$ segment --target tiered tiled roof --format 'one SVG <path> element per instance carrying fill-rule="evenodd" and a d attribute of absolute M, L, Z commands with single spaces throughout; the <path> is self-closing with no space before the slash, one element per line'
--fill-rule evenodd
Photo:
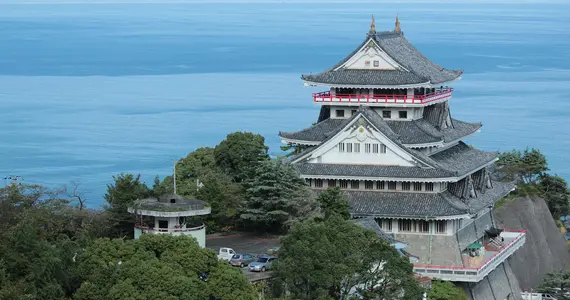
<path fill-rule="evenodd" d="M 423 55 L 412 45 L 407 40 L 404 36 L 403 32 L 391 31 L 377 33 L 374 31 L 368 34 L 366 39 L 350 54 L 330 69 L 314 75 L 302 75 L 302 79 L 309 83 L 322 84 L 352 86 L 358 85 L 363 86 L 384 86 L 422 84 L 439 84 L 457 79 L 462 74 L 462 70 L 448 70 L 436 64 Z M 398 70 L 362 70 L 346 69 L 341 67 L 362 48 L 370 44 L 371 42 L 375 43 L 378 47 L 395 61 L 403 68 Z"/>
<path fill-rule="evenodd" d="M 411 145 L 415 145 L 433 143 L 448 143 L 462 138 L 472 134 L 481 128 L 482 123 L 469 123 L 451 118 L 452 126 L 447 128 L 439 129 L 426 119 L 421 119 L 410 121 L 396 121 L 383 119 L 376 111 L 370 110 L 369 115 L 376 115 L 373 119 L 379 119 L 391 129 L 392 133 L 396 135 L 402 144 Z M 348 124 L 350 119 L 333 119 L 329 118 L 311 127 L 295 132 L 279 132 L 280 138 L 307 144 L 316 145 L 339 132 Z"/>

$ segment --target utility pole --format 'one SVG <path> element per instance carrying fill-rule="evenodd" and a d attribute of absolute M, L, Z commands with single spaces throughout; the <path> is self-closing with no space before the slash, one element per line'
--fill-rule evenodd
<path fill-rule="evenodd" d="M 178 162 L 178 160 L 175 160 L 173 164 L 173 184 L 174 192 L 175 196 L 177 194 L 176 185 L 176 165 Z"/>

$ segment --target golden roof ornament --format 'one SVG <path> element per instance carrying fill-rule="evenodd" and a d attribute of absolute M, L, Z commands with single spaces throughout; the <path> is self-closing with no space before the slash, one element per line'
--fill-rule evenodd
<path fill-rule="evenodd" d="M 373 15 L 372 14 L 372 18 L 369 32 L 367 33 L 370 35 L 375 35 L 376 33 L 375 24 L 375 20 Z"/>
<path fill-rule="evenodd" d="M 399 19 L 398 15 L 397 14 L 395 23 L 395 27 L 394 31 L 400 33 L 401 31 Z"/>

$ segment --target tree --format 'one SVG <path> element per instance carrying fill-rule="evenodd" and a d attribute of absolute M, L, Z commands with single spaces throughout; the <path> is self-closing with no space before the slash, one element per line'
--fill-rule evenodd
<path fill-rule="evenodd" d="M 233 227 L 239 219 L 239 212 L 240 206 L 245 199 L 245 190 L 243 186 L 232 181 L 228 175 L 216 172 L 212 172 L 198 178 L 204 185 L 196 195 L 197 198 L 210 204 L 212 213 L 206 216 L 206 221 L 208 230 L 222 230 L 226 227 L 231 226 Z"/>
<path fill-rule="evenodd" d="M 569 201 L 570 193 L 568 189 L 568 184 L 563 178 L 556 175 L 543 174 L 539 177 L 539 181 L 538 185 L 540 189 L 543 193 L 542 197 L 544 198 L 549 208 L 549 209 L 555 220 L 558 220 L 560 216 L 564 216 L 570 214 L 570 205 Z"/>
<path fill-rule="evenodd" d="M 540 291 L 551 294 L 555 298 L 558 300 L 570 300 L 570 270 L 561 270 L 546 274 L 544 278 L 543 283 L 539 288 Z"/>
<path fill-rule="evenodd" d="M 259 162 L 270 159 L 267 153 L 268 148 L 264 143 L 265 141 L 263 136 L 247 132 L 236 132 L 230 134 L 214 148 L 214 153 L 216 165 L 226 174 L 230 175 L 235 181 L 239 183 L 251 178 L 252 174 Z"/>
<path fill-rule="evenodd" d="M 362 299 L 417 299 L 421 296 L 422 290 L 413 276 L 412 266 L 408 259 L 399 255 L 394 248 L 382 240 L 372 231 L 368 231 L 353 223 L 342 219 L 339 215 L 334 215 L 322 222 L 314 221 L 306 221 L 295 224 L 286 236 L 282 238 L 278 261 L 275 271 L 277 278 L 275 284 L 284 287 L 293 299 Z"/>
<path fill-rule="evenodd" d="M 546 158 L 539 150 L 532 148 L 530 151 L 527 147 L 522 153 L 518 150 L 513 150 L 509 152 L 500 153 L 497 164 L 500 168 L 499 170 L 507 176 L 507 178 L 512 179 L 521 178 L 525 184 L 534 183 L 538 176 L 549 170 L 547 164 Z"/>
<path fill-rule="evenodd" d="M 138 240 L 106 239 L 97 240 L 78 257 L 78 272 L 84 281 L 74 298 L 78 300 L 105 299 L 207 299 L 211 296 L 221 299 L 256 299 L 256 292 L 240 271 L 218 260 L 214 251 L 200 248 L 194 239 L 184 236 L 158 235 L 144 235 Z M 203 272 L 207 277 L 206 281 L 201 279 Z"/>
<path fill-rule="evenodd" d="M 110 235 L 119 237 L 128 236 L 133 237 L 134 217 L 128 212 L 128 208 L 135 200 L 145 198 L 150 196 L 151 192 L 147 186 L 142 182 L 140 180 L 140 174 L 135 175 L 127 173 L 122 173 L 117 176 L 113 176 L 114 183 L 108 184 L 106 193 L 104 197 L 108 204 L 106 208 L 108 215 L 111 227 Z"/>
<path fill-rule="evenodd" d="M 468 300 L 467 296 L 465 292 L 461 287 L 455 286 L 452 282 L 435 280 L 432 283 L 431 289 L 429 291 L 427 297 L 428 300 Z"/>
<path fill-rule="evenodd" d="M 325 191 L 319 194 L 316 199 L 320 206 L 325 218 L 329 218 L 333 215 L 338 215 L 346 220 L 350 219 L 350 206 L 347 200 L 343 195 L 341 190 L 337 187 L 333 188 L 329 188 Z"/>
<path fill-rule="evenodd" d="M 316 201 L 311 197 L 309 189 L 291 164 L 281 160 L 272 160 L 262 162 L 255 170 L 253 178 L 246 183 L 247 190 L 246 199 L 242 205 L 240 211 L 241 211 L 240 218 L 256 229 L 270 231 L 286 229 L 296 221 L 313 217 L 318 216 L 318 207 Z"/>

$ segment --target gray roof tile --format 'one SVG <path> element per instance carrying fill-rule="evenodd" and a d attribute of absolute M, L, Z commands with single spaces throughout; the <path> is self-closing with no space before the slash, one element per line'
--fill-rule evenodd
<path fill-rule="evenodd" d="M 458 144 L 450 148 L 435 154 L 430 157 L 437 162 L 439 166 L 446 170 L 453 172 L 459 176 L 473 171 L 488 163 L 493 162 L 498 156 L 498 152 L 484 152 L 469 146 L 462 142 L 459 142 Z"/>
<path fill-rule="evenodd" d="M 359 218 L 354 220 L 355 224 L 356 224 L 362 227 L 367 230 L 373 231 L 377 234 L 379 238 L 386 241 L 391 244 L 398 242 L 402 243 L 401 242 L 396 240 L 393 235 L 394 234 L 389 234 L 383 231 L 375 220 L 371 217 L 368 217 L 364 218 Z"/>
<path fill-rule="evenodd" d="M 429 81 L 434 84 L 438 84 L 456 79 L 462 74 L 462 70 L 449 70 L 441 67 L 430 60 L 422 54 L 412 45 L 407 40 L 402 33 L 392 32 L 381 32 L 366 38 L 361 45 L 357 47 L 354 51 L 330 69 L 314 75 L 302 75 L 301 78 L 307 81 L 326 84 L 369 85 L 399 85 L 425 83 Z M 380 48 L 410 72 L 402 70 L 389 71 L 385 70 L 352 70 L 344 69 L 334 70 L 343 64 L 355 54 L 364 46 L 370 37 L 377 43 Z"/>
<path fill-rule="evenodd" d="M 279 136 L 289 139 L 305 141 L 321 142 L 331 135 L 335 134 L 347 124 L 348 120 L 346 119 L 333 119 L 329 118 L 310 127 L 296 132 L 279 132 Z"/>

